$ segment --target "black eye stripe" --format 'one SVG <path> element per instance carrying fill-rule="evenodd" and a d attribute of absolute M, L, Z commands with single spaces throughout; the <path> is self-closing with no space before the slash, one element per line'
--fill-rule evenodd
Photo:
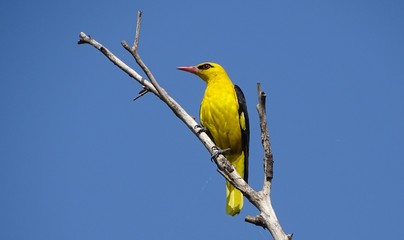
<path fill-rule="evenodd" d="M 199 65 L 197 68 L 201 70 L 206 70 L 210 68 L 212 68 L 214 67 L 210 64 L 206 63 L 206 64 Z"/>

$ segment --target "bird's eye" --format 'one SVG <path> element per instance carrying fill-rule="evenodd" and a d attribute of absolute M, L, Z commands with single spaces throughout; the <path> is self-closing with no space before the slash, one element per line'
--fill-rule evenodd
<path fill-rule="evenodd" d="M 198 69 L 202 70 L 206 70 L 212 67 L 213 67 L 213 66 L 207 63 L 199 66 L 198 65 Z"/>

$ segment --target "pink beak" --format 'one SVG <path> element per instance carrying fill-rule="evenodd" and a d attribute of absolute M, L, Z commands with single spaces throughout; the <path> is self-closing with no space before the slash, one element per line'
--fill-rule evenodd
<path fill-rule="evenodd" d="M 186 66 L 182 67 L 179 67 L 176 69 L 180 70 L 196 74 L 198 72 L 198 68 L 194 66 Z"/>

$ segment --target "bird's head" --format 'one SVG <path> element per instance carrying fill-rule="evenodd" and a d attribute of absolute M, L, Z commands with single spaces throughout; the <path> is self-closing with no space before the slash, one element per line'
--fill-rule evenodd
<path fill-rule="evenodd" d="M 188 72 L 192 73 L 198 76 L 208 83 L 211 80 L 218 76 L 223 75 L 227 75 L 227 74 L 223 67 L 216 63 L 209 62 L 205 62 L 194 66 L 178 67 L 177 69 Z"/>

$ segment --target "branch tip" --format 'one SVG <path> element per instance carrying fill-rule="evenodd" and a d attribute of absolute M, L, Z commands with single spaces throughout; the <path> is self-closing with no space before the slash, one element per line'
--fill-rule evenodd
<path fill-rule="evenodd" d="M 87 36 L 84 32 L 80 32 L 80 34 L 79 35 L 81 39 L 83 39 L 87 37 Z"/>
<path fill-rule="evenodd" d="M 137 21 L 136 28 L 135 39 L 133 45 L 133 50 L 136 51 L 137 51 L 139 43 L 140 29 L 141 25 L 142 11 L 139 10 L 137 16 Z"/>
<path fill-rule="evenodd" d="M 266 94 L 261 89 L 260 83 L 257 83 L 257 90 L 258 100 L 257 109 L 259 117 L 260 123 L 261 136 L 262 144 L 264 152 L 264 170 L 265 178 L 262 190 L 265 194 L 269 196 L 270 192 L 271 184 L 273 177 L 273 157 L 270 140 L 269 133 L 267 125 L 266 108 Z"/>
<path fill-rule="evenodd" d="M 130 47 L 126 41 L 124 40 L 120 42 L 122 43 L 121 44 L 126 50 L 131 51 Z"/>
<path fill-rule="evenodd" d="M 245 222 L 247 222 L 253 224 L 257 226 L 260 226 L 264 228 L 265 229 L 266 229 L 265 220 L 261 215 L 255 216 L 249 216 L 249 215 L 245 217 Z"/>
<path fill-rule="evenodd" d="M 80 32 L 79 37 L 80 38 L 78 42 L 76 43 L 79 45 L 89 43 L 89 42 L 91 39 L 91 37 L 86 35 L 84 32 Z"/>
<path fill-rule="evenodd" d="M 261 83 L 259 82 L 257 82 L 257 91 L 260 92 L 261 92 Z"/>

